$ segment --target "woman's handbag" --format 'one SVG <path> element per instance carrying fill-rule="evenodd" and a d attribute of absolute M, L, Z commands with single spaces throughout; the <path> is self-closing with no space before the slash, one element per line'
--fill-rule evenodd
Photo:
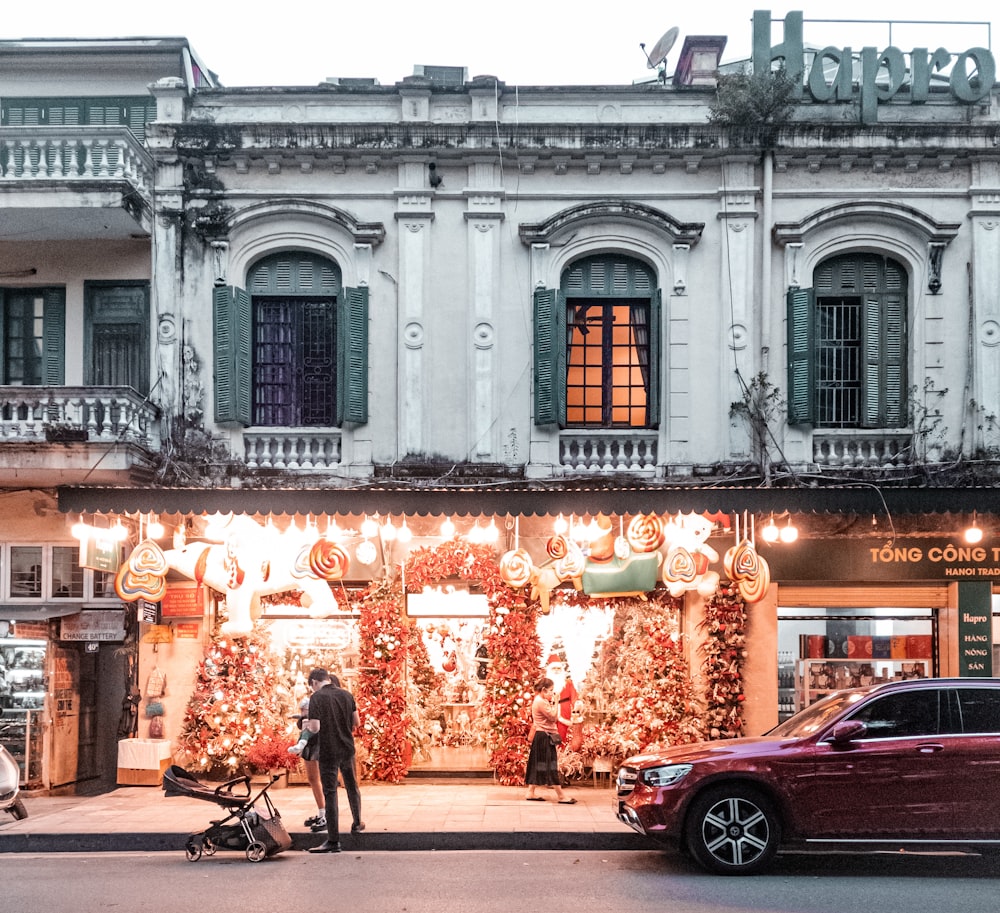
<path fill-rule="evenodd" d="M 556 734 L 549 734 L 553 746 L 556 747 L 560 746 L 562 743 L 562 739 L 560 735 Z"/>

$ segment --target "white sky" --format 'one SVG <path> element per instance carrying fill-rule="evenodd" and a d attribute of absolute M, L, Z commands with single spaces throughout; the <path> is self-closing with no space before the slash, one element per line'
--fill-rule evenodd
<path fill-rule="evenodd" d="M 166 0 L 160 3 L 88 4 L 73 0 L 48 0 L 39 4 L 7 1 L 0 19 L 0 39 L 100 37 L 187 37 L 204 63 L 228 86 L 313 86 L 328 77 L 375 77 L 383 85 L 391 85 L 413 73 L 414 64 L 468 67 L 469 76 L 494 75 L 509 85 L 620 85 L 651 78 L 640 43 L 649 51 L 669 28 L 676 26 L 681 34 L 667 60 L 670 73 L 686 35 L 725 35 L 728 39 L 723 61 L 749 57 L 753 9 L 770 9 L 773 21 L 796 9 L 805 13 L 805 44 L 881 48 L 890 44 L 887 20 L 989 21 L 994 4 L 979 0 L 956 5 L 952 14 L 946 5 L 928 0 L 888 0 L 876 5 L 869 0 L 805 1 L 776 7 L 765 0 L 691 0 L 674 10 L 660 0 L 630 0 L 626 3 L 602 3 L 598 0 L 506 0 L 495 5 L 469 0 L 296 0 L 284 3 L 222 3 L 203 0 Z M 906 52 L 917 46 L 943 47 L 954 53 L 1000 41 L 986 26 L 910 26 L 894 25 L 890 42 Z M 809 23 L 809 19 L 882 20 L 868 25 Z"/>

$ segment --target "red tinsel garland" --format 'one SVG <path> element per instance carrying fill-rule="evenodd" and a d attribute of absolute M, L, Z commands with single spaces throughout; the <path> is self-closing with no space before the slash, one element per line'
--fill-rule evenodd
<path fill-rule="evenodd" d="M 405 675 L 408 638 L 401 611 L 402 594 L 388 582 L 379 582 L 371 585 L 359 599 L 360 672 L 356 698 L 361 722 L 360 738 L 364 751 L 362 755 L 365 776 L 370 779 L 392 783 L 399 782 L 406 777 L 408 754 L 405 747 L 409 725 L 406 710 Z"/>
<path fill-rule="evenodd" d="M 706 633 L 706 639 L 702 649 L 705 655 L 702 669 L 707 680 L 706 699 L 706 727 L 710 738 L 717 739 L 741 737 L 744 733 L 743 706 L 745 699 L 743 684 L 743 667 L 746 657 L 746 604 L 733 584 L 722 584 L 713 597 L 706 603 L 703 627 Z"/>

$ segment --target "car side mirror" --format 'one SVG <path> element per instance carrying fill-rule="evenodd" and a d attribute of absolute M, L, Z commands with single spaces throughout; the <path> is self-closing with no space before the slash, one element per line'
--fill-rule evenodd
<path fill-rule="evenodd" d="M 865 723 L 859 720 L 849 720 L 835 724 L 829 741 L 836 745 L 843 745 L 861 737 L 866 733 L 867 727 Z"/>

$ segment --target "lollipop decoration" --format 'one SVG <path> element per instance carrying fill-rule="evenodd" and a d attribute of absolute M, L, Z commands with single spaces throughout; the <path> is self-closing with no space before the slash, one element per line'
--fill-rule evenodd
<path fill-rule="evenodd" d="M 320 539 L 312 547 L 309 553 L 309 567 L 316 577 L 330 581 L 342 580 L 349 566 L 349 559 L 345 551 L 337 544 L 327 539 Z"/>
<path fill-rule="evenodd" d="M 506 552 L 501 558 L 499 572 L 502 580 L 514 589 L 519 589 L 525 586 L 530 582 L 532 570 L 532 560 L 530 555 L 523 547 Z"/>

